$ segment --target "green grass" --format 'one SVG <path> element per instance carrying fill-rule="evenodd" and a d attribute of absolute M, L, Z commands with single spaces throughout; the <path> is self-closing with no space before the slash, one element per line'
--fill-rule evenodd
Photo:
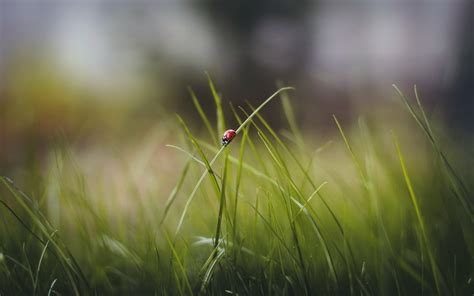
<path fill-rule="evenodd" d="M 215 105 L 215 123 L 203 108 L 195 94 L 190 90 L 191 97 L 208 136 L 178 116 L 182 139 L 178 144 L 170 144 L 165 152 L 175 168 L 166 170 L 165 163 L 151 170 L 153 151 L 161 140 L 152 137 L 149 145 L 133 151 L 129 160 L 120 160 L 109 170 L 90 171 L 66 145 L 55 150 L 41 172 L 33 174 L 25 192 L 7 177 L 0 178 L 0 239 L 0 295 L 85 295 L 124 294 L 189 295 L 194 294 L 229 295 L 471 295 L 474 291 L 473 173 L 461 174 L 449 159 L 423 109 L 415 87 L 415 105 L 396 87 L 399 96 L 412 120 L 401 125 L 387 127 L 386 123 L 366 118 L 348 126 L 334 117 L 334 130 L 340 134 L 325 145 L 315 145 L 315 137 L 299 129 L 291 105 L 291 88 L 282 88 L 258 105 L 226 109 L 210 78 L 209 83 Z M 267 105 L 280 103 L 288 121 L 289 131 L 275 131 L 260 111 Z M 226 146 L 220 146 L 219 137 L 229 122 L 238 122 L 236 139 Z M 455 157 L 469 167 L 469 156 L 462 154 Z M 176 184 L 172 189 L 165 186 L 171 180 Z"/>

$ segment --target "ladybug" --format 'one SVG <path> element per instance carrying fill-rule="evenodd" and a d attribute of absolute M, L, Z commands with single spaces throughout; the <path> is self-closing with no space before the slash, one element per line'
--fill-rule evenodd
<path fill-rule="evenodd" d="M 236 134 L 235 130 L 231 129 L 230 129 L 226 131 L 225 131 L 223 136 L 222 139 L 222 145 L 226 145 L 229 144 L 236 135 Z"/>

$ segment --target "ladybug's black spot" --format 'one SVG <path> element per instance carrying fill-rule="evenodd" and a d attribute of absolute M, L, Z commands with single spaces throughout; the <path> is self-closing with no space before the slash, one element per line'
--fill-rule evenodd
<path fill-rule="evenodd" d="M 228 145 L 231 141 L 233 139 L 226 138 L 228 137 L 223 137 L 222 140 L 222 145 Z"/>

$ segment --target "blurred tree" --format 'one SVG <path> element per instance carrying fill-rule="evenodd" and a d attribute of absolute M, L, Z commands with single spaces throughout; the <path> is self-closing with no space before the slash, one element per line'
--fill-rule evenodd
<path fill-rule="evenodd" d="M 257 26 L 262 19 L 269 16 L 279 17 L 301 21 L 303 17 L 307 14 L 315 1 L 307 0 L 298 1 L 284 0 L 256 0 L 230 1 L 208 0 L 200 0 L 199 2 L 202 7 L 208 13 L 212 20 L 219 24 L 232 27 L 232 30 L 240 34 L 242 38 L 247 37 Z"/>
<path fill-rule="evenodd" d="M 231 52 L 232 64 L 230 71 L 239 79 L 231 79 L 225 82 L 225 91 L 241 99 L 247 99 L 261 96 L 262 92 L 275 88 L 275 79 L 281 79 L 287 83 L 293 84 L 301 80 L 301 75 L 305 75 L 305 65 L 309 58 L 312 45 L 312 27 L 310 15 L 314 13 L 314 7 L 317 1 L 305 0 L 301 1 L 283 0 L 252 0 L 234 1 L 200 0 L 197 5 L 208 17 L 224 40 L 221 50 Z"/>

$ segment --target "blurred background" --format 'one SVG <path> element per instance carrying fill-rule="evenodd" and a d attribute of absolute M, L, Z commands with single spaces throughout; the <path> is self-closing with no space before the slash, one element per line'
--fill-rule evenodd
<path fill-rule="evenodd" d="M 256 105 L 275 90 L 277 81 L 296 87 L 292 100 L 298 123 L 307 131 L 324 133 L 329 125 L 334 126 L 331 116 L 334 112 L 344 121 L 349 121 L 361 114 L 376 112 L 390 115 L 395 97 L 391 84 L 395 83 L 407 93 L 412 94 L 413 84 L 417 85 L 428 113 L 443 121 L 448 128 L 461 134 L 472 134 L 474 125 L 474 77 L 473 42 L 474 1 L 468 0 L 411 0 L 402 1 L 384 0 L 338 1 L 244 0 L 240 1 L 190 0 L 145 1 L 119 0 L 56 1 L 0 0 L 0 173 L 5 174 L 41 159 L 58 138 L 65 136 L 73 147 L 128 144 L 142 138 L 152 128 L 168 129 L 174 122 L 173 113 L 179 113 L 199 128 L 200 124 L 188 92 L 188 86 L 194 90 L 209 114 L 213 115 L 212 100 L 205 72 L 210 74 L 224 100 L 240 106 L 248 101 Z M 273 125 L 279 127 L 282 113 L 280 104 L 271 104 L 265 112 Z M 163 139 L 174 138 L 168 133 Z"/>

